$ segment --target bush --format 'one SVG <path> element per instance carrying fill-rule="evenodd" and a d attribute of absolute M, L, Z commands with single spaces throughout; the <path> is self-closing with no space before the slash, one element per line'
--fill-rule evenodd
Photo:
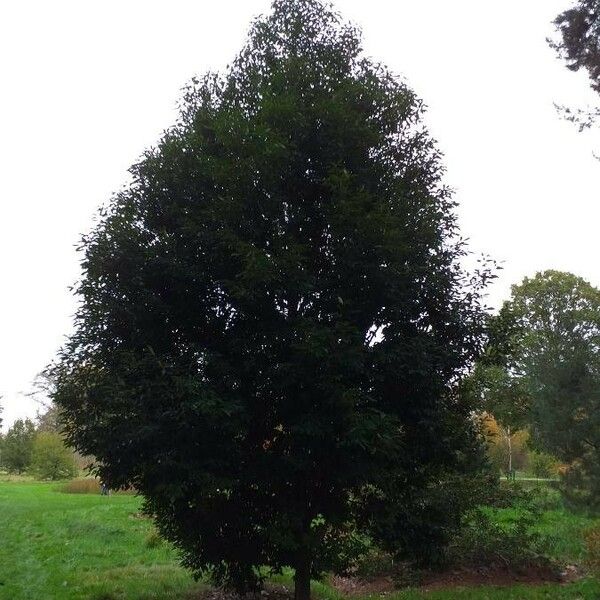
<path fill-rule="evenodd" d="M 31 470 L 38 478 L 48 480 L 55 480 L 68 479 L 74 477 L 77 473 L 77 469 L 72 451 L 66 447 L 62 438 L 59 434 L 52 432 L 43 432 L 36 435 L 33 445 Z"/>
<path fill-rule="evenodd" d="M 368 580 L 372 580 L 384 575 L 390 574 L 394 568 L 394 564 L 393 557 L 388 553 L 376 547 L 371 547 L 368 551 L 361 556 L 354 564 L 352 568 L 352 574 L 361 579 Z"/>
<path fill-rule="evenodd" d="M 531 499 L 532 504 L 537 510 L 542 511 L 561 510 L 564 506 L 562 496 L 559 490 L 552 486 L 548 485 L 538 485 L 530 489 L 528 493 Z"/>
<path fill-rule="evenodd" d="M 389 578 L 393 581 L 395 587 L 400 588 L 417 586 L 421 584 L 423 575 L 425 571 L 415 566 L 415 564 L 408 561 L 394 561 L 392 554 L 373 546 L 355 562 L 350 573 L 363 581 L 373 581 L 382 577 Z"/>
<path fill-rule="evenodd" d="M 529 465 L 531 473 L 537 477 L 544 478 L 556 477 L 558 475 L 560 464 L 556 458 L 548 454 L 539 452 L 531 452 L 529 460 Z"/>
<path fill-rule="evenodd" d="M 533 530 L 538 513 L 530 507 L 522 507 L 502 512 L 492 509 L 479 507 L 466 515 L 463 528 L 450 545 L 447 556 L 449 565 L 457 567 L 486 567 L 520 571 L 528 567 L 547 568 L 552 567 L 552 562 L 547 556 L 551 541 Z"/>
<path fill-rule="evenodd" d="M 516 508 L 537 512 L 552 510 L 559 510 L 564 508 L 563 498 L 558 488 L 558 483 L 547 484 L 543 483 L 518 481 L 514 482 L 501 480 L 497 486 L 491 486 L 485 493 L 481 505 L 496 509 Z"/>
<path fill-rule="evenodd" d="M 483 490 L 479 499 L 479 505 L 500 509 L 505 508 L 512 508 L 530 500 L 530 493 L 526 490 L 521 482 L 515 482 L 502 479 L 494 484 L 491 483 L 487 488 Z"/>
<path fill-rule="evenodd" d="M 442 561 L 432 564 L 425 570 L 416 562 L 394 561 L 392 555 L 376 547 L 372 547 L 353 564 L 352 574 L 362 579 L 371 580 L 384 576 L 392 578 L 397 587 L 418 585 L 429 568 L 460 569 L 495 569 L 519 573 L 530 569 L 543 570 L 549 575 L 558 574 L 558 567 L 550 557 L 553 540 L 536 532 L 536 526 L 541 510 L 545 510 L 546 505 L 554 507 L 562 501 L 557 490 L 546 486 L 528 490 L 515 484 L 497 486 L 489 496 L 490 500 L 503 508 L 481 506 L 465 513 L 461 529 L 456 532 L 447 547 Z M 600 529 L 597 538 L 596 561 L 600 566 Z"/>
<path fill-rule="evenodd" d="M 560 488 L 567 506 L 574 510 L 581 510 L 590 514 L 600 514 L 600 462 L 593 456 L 587 456 L 568 465 L 561 477 Z"/>

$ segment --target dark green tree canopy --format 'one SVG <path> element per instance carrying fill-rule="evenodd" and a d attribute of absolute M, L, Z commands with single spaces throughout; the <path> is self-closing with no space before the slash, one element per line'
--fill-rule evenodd
<path fill-rule="evenodd" d="M 588 72 L 592 88 L 600 93 L 600 0 L 578 0 L 573 6 L 559 15 L 554 22 L 560 38 L 550 42 L 552 47 L 556 49 L 560 56 L 566 60 L 568 68 L 574 71 L 584 69 Z"/>
<path fill-rule="evenodd" d="M 162 533 L 182 549 L 186 564 L 198 572 L 211 566 L 213 575 L 244 589 L 255 584 L 259 565 L 295 567 L 299 596 L 306 597 L 309 576 L 333 565 L 330 550 L 342 542 L 350 524 L 358 522 L 401 552 L 427 553 L 443 540 L 453 511 L 422 499 L 427 491 L 476 460 L 476 439 L 469 417 L 470 407 L 455 396 L 455 385 L 479 350 L 484 319 L 478 297 L 486 274 L 467 275 L 458 263 L 466 250 L 459 240 L 452 197 L 442 183 L 440 155 L 422 124 L 423 105 L 406 85 L 380 65 L 362 57 L 359 33 L 317 0 L 275 0 L 271 14 L 253 23 L 247 44 L 224 76 L 210 75 L 193 82 L 183 95 L 180 120 L 132 171 L 134 183 L 111 201 L 95 230 L 83 240 L 83 277 L 77 289 L 80 302 L 75 332 L 53 371 L 55 394 L 71 445 L 97 458 L 100 477 L 114 486 L 134 485 L 142 494 Z"/>
<path fill-rule="evenodd" d="M 565 60 L 569 69 L 573 71 L 584 69 L 588 73 L 592 89 L 600 94 L 600 0 L 577 0 L 574 6 L 560 14 L 554 22 L 559 38 L 549 40 L 550 46 L 555 49 L 560 57 Z M 568 120 L 577 124 L 582 131 L 593 126 L 600 117 L 600 107 L 594 107 L 585 109 L 565 107 L 559 107 L 564 117 Z"/>

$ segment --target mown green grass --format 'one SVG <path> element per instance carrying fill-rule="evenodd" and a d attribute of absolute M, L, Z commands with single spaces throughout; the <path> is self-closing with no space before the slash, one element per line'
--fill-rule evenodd
<path fill-rule="evenodd" d="M 0 600 L 189 600 L 199 597 L 205 586 L 194 582 L 188 573 L 178 565 L 176 552 L 165 543 L 156 544 L 151 521 L 140 517 L 140 500 L 134 496 L 122 495 L 106 496 L 62 493 L 57 485 L 20 480 L 0 482 Z M 571 599 L 600 600 L 600 582 L 591 578 L 564 586 L 556 584 L 534 587 L 519 585 L 508 588 L 480 587 L 428 592 L 421 590 L 406 590 L 386 596 L 391 600 L 426 600 Z M 545 512 L 539 523 L 540 531 L 554 535 L 556 540 L 551 552 L 555 557 L 567 562 L 581 562 L 584 551 L 580 533 L 593 523 L 590 519 L 560 510 Z M 324 600 L 340 600 L 340 595 L 326 585 L 314 582 L 314 594 Z M 291 578 L 288 572 L 276 580 L 291 587 Z"/>
<path fill-rule="evenodd" d="M 165 544 L 149 548 L 145 540 L 152 531 L 151 521 L 139 517 L 140 500 L 136 497 L 116 495 L 109 496 L 58 493 L 56 484 L 0 482 L 0 598 L 8 600 L 73 600 L 77 599 L 122 600 L 178 599 L 199 588 L 184 569 L 178 566 L 176 553 Z"/>

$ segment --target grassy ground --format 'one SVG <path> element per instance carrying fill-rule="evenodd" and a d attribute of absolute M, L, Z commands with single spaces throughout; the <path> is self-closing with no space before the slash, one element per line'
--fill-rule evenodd
<path fill-rule="evenodd" d="M 105 496 L 61 493 L 55 485 L 20 480 L 0 482 L 0 600 L 187 600 L 200 596 L 204 586 L 194 582 L 187 572 L 178 566 L 176 552 L 156 539 L 150 522 L 139 515 L 139 499 L 125 495 Z M 421 590 L 407 590 L 388 596 L 391 600 L 426 600 L 565 599 L 600 600 L 600 583 L 593 579 L 586 579 L 573 584 L 563 585 L 555 584 L 535 587 L 515 586 L 508 588 L 481 587 L 429 592 Z M 580 563 L 584 554 L 580 532 L 591 524 L 589 519 L 559 510 L 546 512 L 540 522 L 540 530 L 556 535 L 552 553 L 563 561 Z M 325 585 L 314 583 L 314 593 L 325 600 L 339 600 L 339 594 Z M 290 579 L 289 575 L 279 578 L 278 582 L 290 585 Z"/>
<path fill-rule="evenodd" d="M 139 499 L 125 495 L 109 496 L 57 493 L 55 484 L 0 482 L 0 598 L 8 600 L 58 600 L 85 599 L 104 600 L 121 599 L 182 598 L 197 587 L 186 572 L 178 566 L 176 553 L 163 543 L 153 548 L 152 526 L 149 521 L 139 517 Z"/>

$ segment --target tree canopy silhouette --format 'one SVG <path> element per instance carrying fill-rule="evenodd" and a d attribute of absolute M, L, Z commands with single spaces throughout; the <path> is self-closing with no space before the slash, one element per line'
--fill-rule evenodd
<path fill-rule="evenodd" d="M 587 71 L 592 89 L 600 94 L 600 0 L 578 0 L 574 5 L 557 16 L 554 22 L 555 27 L 559 35 L 557 39 L 549 39 L 550 46 L 555 49 L 560 57 L 565 60 L 569 69 L 576 72 L 582 69 Z M 566 119 L 577 124 L 582 131 L 593 126 L 600 116 L 600 107 L 595 107 L 584 109 L 578 108 L 560 107 Z"/>
<path fill-rule="evenodd" d="M 290 564 L 295 570 L 297 598 L 310 596 L 310 577 L 337 566 L 356 526 L 396 553 L 423 558 L 444 542 L 459 506 L 446 503 L 451 480 L 478 462 L 478 443 L 467 405 L 455 394 L 455 385 L 479 350 L 484 319 L 479 294 L 487 273 L 468 275 L 459 264 L 466 250 L 458 235 L 454 200 L 442 183 L 441 155 L 422 124 L 423 104 L 404 83 L 379 64 L 363 57 L 359 32 L 318 0 L 275 0 L 270 14 L 254 21 L 246 45 L 224 75 L 211 74 L 193 81 L 183 96 L 180 119 L 132 170 L 133 183 L 111 200 L 94 231 L 83 240 L 83 277 L 76 290 L 81 303 L 74 332 L 51 373 L 57 385 L 54 394 L 71 445 L 98 458 L 97 473 L 112 486 L 136 486 L 162 533 L 182 551 L 185 565 L 244 590 L 255 588 L 268 567 L 276 571 Z"/>
<path fill-rule="evenodd" d="M 554 22 L 556 28 L 560 36 L 558 40 L 551 40 L 550 44 L 567 63 L 567 67 L 575 72 L 584 69 L 588 72 L 591 86 L 596 92 L 600 92 L 600 0 L 578 0 L 575 5 L 558 15 Z"/>

